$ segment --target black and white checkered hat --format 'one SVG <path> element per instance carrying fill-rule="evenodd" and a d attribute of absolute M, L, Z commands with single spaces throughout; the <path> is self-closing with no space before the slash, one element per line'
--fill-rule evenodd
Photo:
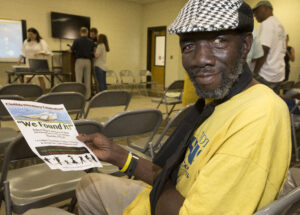
<path fill-rule="evenodd" d="M 253 29 L 253 14 L 250 6 L 241 0 L 189 0 L 181 10 L 174 22 L 170 25 L 168 29 L 171 34 L 177 33 L 177 34 L 181 33 L 198 32 L 216 31 L 236 29 L 245 32 L 251 32 Z"/>

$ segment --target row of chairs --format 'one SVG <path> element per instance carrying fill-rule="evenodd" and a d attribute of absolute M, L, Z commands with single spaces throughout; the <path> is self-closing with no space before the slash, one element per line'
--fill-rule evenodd
<path fill-rule="evenodd" d="M 120 70 L 119 75 L 118 77 L 117 73 L 112 70 L 110 70 L 106 72 L 107 84 L 113 88 L 122 88 L 120 89 L 129 88 L 136 89 L 145 91 L 146 95 L 148 95 L 147 86 L 148 85 L 157 85 L 157 82 L 153 81 L 152 78 L 152 74 L 150 71 L 146 70 L 140 70 L 139 73 L 139 77 L 137 82 L 137 80 L 133 74 L 131 70 Z"/>
<path fill-rule="evenodd" d="M 7 147 L 5 154 L 0 183 L 3 192 L 0 199 L 4 201 L 7 214 L 18 213 L 22 213 L 31 208 L 42 207 L 68 199 L 74 197 L 75 193 L 75 187 L 79 180 L 85 173 L 84 171 L 68 172 L 63 172 L 56 170 L 51 170 L 44 164 L 37 164 L 17 169 L 9 170 L 9 164 L 21 160 L 36 157 L 36 155 L 31 151 L 23 137 L 21 135 Z M 125 148 L 147 159 L 151 160 L 154 152 L 154 148 L 162 145 L 162 140 L 166 140 L 167 131 L 177 126 L 179 122 L 184 116 L 190 110 L 192 106 L 187 106 L 176 114 L 169 122 L 160 135 L 157 132 L 162 120 L 162 116 L 161 112 L 155 109 L 149 109 L 130 111 L 126 111 L 118 114 L 112 118 L 103 125 L 95 121 L 83 119 L 73 121 L 79 133 L 91 133 L 100 132 L 112 139 L 126 138 L 128 145 L 121 145 Z M 105 162 L 99 172 L 114 174 L 118 174 L 118 168 Z M 143 135 L 137 145 L 127 139 Z M 153 145 L 154 139 L 158 141 Z"/>

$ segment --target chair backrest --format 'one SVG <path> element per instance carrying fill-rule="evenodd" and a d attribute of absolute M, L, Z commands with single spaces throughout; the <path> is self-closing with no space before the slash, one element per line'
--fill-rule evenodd
<path fill-rule="evenodd" d="M 300 88 L 300 81 L 296 82 L 293 86 L 293 88 Z"/>
<path fill-rule="evenodd" d="M 108 70 L 107 72 L 106 70 L 106 74 L 107 84 L 119 84 L 119 79 L 116 73 L 112 70 Z"/>
<path fill-rule="evenodd" d="M 188 113 L 190 112 L 193 106 L 193 104 L 191 104 L 186 106 L 176 113 L 168 122 L 166 126 L 163 130 L 156 142 L 154 143 L 153 147 L 156 151 L 156 149 L 161 147 L 163 138 L 165 137 L 168 131 L 172 128 L 176 128 L 187 114 Z"/>
<path fill-rule="evenodd" d="M 184 80 L 177 80 L 175 81 L 169 85 L 167 89 L 166 88 L 165 92 L 168 91 L 182 91 L 184 86 Z"/>
<path fill-rule="evenodd" d="M 135 77 L 134 76 L 131 70 L 121 70 L 120 72 L 120 76 L 121 84 L 136 83 Z"/>
<path fill-rule="evenodd" d="M 77 114 L 76 119 L 81 116 L 84 109 L 85 104 L 85 100 L 84 96 L 80 93 L 74 92 L 56 92 L 54 93 L 50 93 L 43 95 L 36 99 L 36 102 L 39 102 L 49 104 L 64 104 L 65 107 L 69 114 Z"/>
<path fill-rule="evenodd" d="M 6 147 L 5 155 L 2 168 L 1 181 L 1 186 L 6 179 L 7 177 L 8 167 L 10 162 L 13 162 L 26 159 L 33 158 L 37 157 L 37 155 L 33 153 L 26 141 L 24 137 L 21 135 L 15 139 L 14 140 L 13 142 L 9 144 L 7 148 Z"/>
<path fill-rule="evenodd" d="M 0 121 L 3 121 L 12 120 L 12 119 L 9 113 L 1 101 L 0 102 Z M 1 99 L 14 100 L 25 100 L 24 97 L 16 95 L 0 95 L 0 101 Z"/>
<path fill-rule="evenodd" d="M 97 133 L 102 132 L 103 128 L 103 126 L 99 123 L 95 121 L 91 120 L 83 119 L 79 120 L 74 120 L 73 122 L 78 132 L 78 133 L 87 134 Z"/>
<path fill-rule="evenodd" d="M 29 84 L 11 84 L 4 86 L 0 89 L 0 95 L 17 95 L 21 96 L 25 98 L 36 98 L 42 95 L 43 93 L 43 91 L 41 87 L 37 85 L 27 83 Z"/>
<path fill-rule="evenodd" d="M 124 111 L 127 110 L 131 97 L 130 93 L 128 91 L 124 90 L 106 90 L 98 93 L 90 100 L 88 107 L 85 113 L 84 118 L 87 118 L 90 109 L 94 108 L 105 107 L 120 106 L 124 106 Z"/>
<path fill-rule="evenodd" d="M 86 92 L 86 88 L 84 84 L 75 82 L 65 82 L 57 85 L 52 88 L 51 87 L 50 93 L 57 92 L 76 92 L 80 93 L 85 96 Z"/>
<path fill-rule="evenodd" d="M 253 214 L 254 215 L 274 215 L 281 214 L 282 211 L 286 209 L 290 206 L 294 204 L 299 204 L 300 200 L 300 186 L 298 186 L 290 192 L 285 196 L 282 197 L 277 200 L 276 200 L 267 206 Z M 293 213 L 289 213 L 287 214 L 291 214 Z"/>
<path fill-rule="evenodd" d="M 103 133 L 106 136 L 110 138 L 118 138 L 136 136 L 145 134 L 150 132 L 151 134 L 145 144 L 144 151 L 148 149 L 150 141 L 152 141 L 153 137 L 160 125 L 162 118 L 162 114 L 159 110 L 155 109 L 142 109 L 144 110 L 139 110 L 127 111 L 117 114 L 104 124 Z"/>
<path fill-rule="evenodd" d="M 287 81 L 280 83 L 279 88 L 279 89 L 287 91 L 288 90 L 292 89 L 295 83 L 293 82 L 295 81 Z"/>

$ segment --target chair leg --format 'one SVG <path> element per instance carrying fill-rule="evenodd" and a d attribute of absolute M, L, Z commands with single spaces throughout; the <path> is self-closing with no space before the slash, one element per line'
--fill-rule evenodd
<path fill-rule="evenodd" d="M 77 199 L 75 195 L 71 200 L 70 204 L 67 210 L 69 212 L 74 212 L 76 204 L 77 204 Z"/>
<path fill-rule="evenodd" d="M 2 192 L 4 192 L 5 206 L 6 215 L 12 215 L 12 208 L 10 194 L 9 182 L 8 181 L 4 181 L 3 184 L 4 191 Z"/>
<path fill-rule="evenodd" d="M 296 132 L 294 120 L 293 115 L 292 113 L 290 116 L 291 123 L 292 137 L 292 142 L 295 152 L 295 157 L 296 161 L 299 161 L 299 148 L 297 146 L 297 141 Z"/>

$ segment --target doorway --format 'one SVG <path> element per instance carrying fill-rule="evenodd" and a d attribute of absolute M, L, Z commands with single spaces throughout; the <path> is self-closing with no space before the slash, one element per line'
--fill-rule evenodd
<path fill-rule="evenodd" d="M 166 48 L 166 26 L 161 26 L 159 27 L 154 27 L 148 28 L 147 41 L 147 70 L 149 70 L 152 74 L 152 78 L 154 82 L 159 83 L 154 86 L 151 87 L 159 88 L 154 90 L 162 90 L 162 92 L 165 88 L 165 70 Z"/>

